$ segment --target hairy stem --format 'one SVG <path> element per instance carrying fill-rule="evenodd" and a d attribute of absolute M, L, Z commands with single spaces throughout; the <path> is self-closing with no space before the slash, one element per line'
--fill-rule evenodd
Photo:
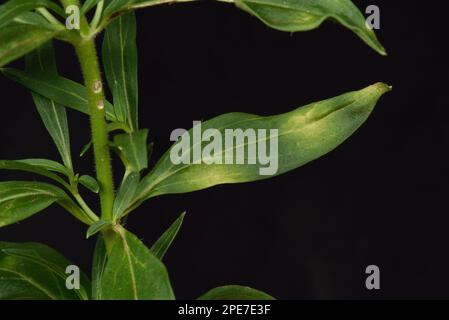
<path fill-rule="evenodd" d="M 103 87 L 98 59 L 94 39 L 89 36 L 85 36 L 90 34 L 90 28 L 84 14 L 80 18 L 80 36 L 76 41 L 72 41 L 78 57 L 88 93 L 88 97 L 94 154 L 97 179 L 100 186 L 101 218 L 108 221 L 112 220 L 112 214 L 114 198 L 114 187 L 111 164 L 107 126 L 105 118 L 105 101 Z M 65 8 L 71 5 L 80 6 L 79 0 L 60 0 Z"/>
<path fill-rule="evenodd" d="M 112 220 L 112 212 L 114 197 L 114 189 L 109 148 L 108 132 L 105 117 L 105 102 L 99 65 L 94 40 L 88 39 L 75 44 L 75 48 L 79 59 L 86 87 L 88 91 L 88 96 L 92 134 L 92 138 L 97 176 L 100 187 L 100 193 L 102 212 L 101 218 L 104 220 Z"/>

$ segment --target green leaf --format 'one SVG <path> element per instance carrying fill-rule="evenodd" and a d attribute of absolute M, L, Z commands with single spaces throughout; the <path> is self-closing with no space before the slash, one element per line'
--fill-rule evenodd
<path fill-rule="evenodd" d="M 70 188 L 66 181 L 65 181 L 59 176 L 51 171 L 47 168 L 43 167 L 41 162 L 36 162 L 33 160 L 16 160 L 18 161 L 10 160 L 0 160 L 0 170 L 22 171 L 37 174 L 51 179 L 59 183 L 66 188 Z"/>
<path fill-rule="evenodd" d="M 275 300 L 274 298 L 267 294 L 263 292 L 248 287 L 232 285 L 228 285 L 230 286 L 225 286 L 216 288 L 211 290 L 197 299 L 199 300 Z"/>
<path fill-rule="evenodd" d="M 23 220 L 45 209 L 54 203 L 57 203 L 68 211 L 78 219 L 84 223 L 89 225 L 93 222 L 87 216 L 67 195 L 64 191 L 50 184 L 38 182 L 18 181 L 11 181 L 7 182 L 0 182 L 0 228 Z"/>
<path fill-rule="evenodd" d="M 35 25 L 43 27 L 50 29 L 54 28 L 43 16 L 35 12 L 25 12 L 17 16 L 6 25 L 17 24 L 24 24 Z"/>
<path fill-rule="evenodd" d="M 306 31 L 314 29 L 321 25 L 326 20 L 331 20 L 336 21 L 352 31 L 356 34 L 368 45 L 382 55 L 386 55 L 385 50 L 378 40 L 373 30 L 367 27 L 366 23 L 366 19 L 356 6 L 349 0 L 234 0 L 236 6 L 246 11 L 255 16 L 267 25 L 275 29 L 289 32 Z"/>
<path fill-rule="evenodd" d="M 78 181 L 85 187 L 94 193 L 99 193 L 100 189 L 100 187 L 96 179 L 88 175 L 84 175 L 80 177 Z"/>
<path fill-rule="evenodd" d="M 0 300 L 87 300 L 90 289 L 90 284 L 88 278 L 80 271 L 80 288 L 72 290 L 67 289 L 66 284 L 66 280 L 69 275 L 65 273 L 67 266 L 74 265 L 67 260 L 57 252 L 49 247 L 38 243 L 14 243 L 0 242 Z"/>
<path fill-rule="evenodd" d="M 153 245 L 150 250 L 158 259 L 162 260 L 173 241 L 180 229 L 182 225 L 185 215 L 183 212 L 175 221 L 162 235 Z"/>
<path fill-rule="evenodd" d="M 61 15 L 63 15 L 63 12 L 61 8 L 51 1 L 45 0 L 11 0 L 1 5 L 0 6 L 0 28 L 13 19 L 18 16 L 27 11 L 35 9 L 39 7 L 45 7 L 50 9 L 56 12 Z"/>
<path fill-rule="evenodd" d="M 103 0 L 86 0 L 83 5 L 81 11 L 83 14 L 89 11 L 98 4 L 98 3 Z"/>
<path fill-rule="evenodd" d="M 48 184 L 37 182 L 13 181 L 11 182 L 0 182 L 0 227 L 12 224 L 25 219 L 36 213 L 40 212 L 54 203 L 66 197 L 65 193 L 58 188 Z"/>
<path fill-rule="evenodd" d="M 144 244 L 135 236 L 118 225 L 115 229 L 116 233 L 116 237 L 106 266 L 103 275 L 101 283 L 101 298 L 107 300 L 173 300 L 174 296 L 166 269 L 162 262 L 156 258 Z"/>
<path fill-rule="evenodd" d="M 44 74 L 40 74 L 38 75 L 11 68 L 6 68 L 1 70 L 5 76 L 19 83 L 25 87 L 53 101 L 58 104 L 89 115 L 89 110 L 87 94 L 87 90 L 84 86 L 69 79 L 60 76 Z M 108 102 L 106 102 L 106 118 L 110 121 L 116 121 L 116 119 L 112 105 Z"/>
<path fill-rule="evenodd" d="M 65 166 L 55 161 L 44 159 L 25 159 L 21 160 L 14 160 L 17 162 L 26 164 L 50 171 L 62 174 L 66 176 L 69 176 L 70 174 Z"/>
<path fill-rule="evenodd" d="M 87 239 L 96 234 L 102 230 L 106 227 L 111 225 L 111 223 L 110 221 L 100 220 L 98 221 L 97 221 L 89 227 L 87 231 L 86 236 Z"/>
<path fill-rule="evenodd" d="M 288 113 L 275 116 L 265 117 L 241 113 L 229 113 L 200 124 L 202 133 L 207 129 L 218 129 L 218 138 L 212 137 L 211 142 L 192 141 L 192 130 L 185 134 L 181 138 L 159 161 L 149 175 L 143 178 L 139 186 L 136 198 L 133 202 L 133 208 L 146 199 L 159 195 L 192 192 L 219 184 L 248 182 L 264 179 L 293 170 L 330 152 L 352 135 L 366 120 L 380 97 L 392 89 L 383 83 L 378 83 L 361 90 L 348 93 L 334 98 L 311 104 Z M 221 150 L 207 154 L 202 160 L 212 160 L 212 164 L 198 163 L 182 164 L 174 164 L 171 159 L 171 151 L 176 154 L 181 153 L 190 160 L 192 152 L 200 147 L 204 151 L 204 147 L 218 144 Z M 223 147 L 225 136 L 225 129 L 236 130 L 255 132 L 255 140 L 248 144 L 248 138 L 236 143 L 232 138 L 232 147 Z M 261 165 L 260 158 L 253 154 L 250 159 L 244 148 L 255 150 L 258 145 L 267 146 L 273 145 L 268 164 Z M 243 164 L 227 164 L 225 155 L 229 153 L 232 159 L 237 152 L 243 153 Z M 257 136 L 261 129 L 265 135 Z"/>
<path fill-rule="evenodd" d="M 54 37 L 57 33 L 57 31 L 48 29 L 44 27 L 40 26 L 24 24 L 14 24 L 5 26 L 0 29 L 0 67 L 1 67 L 21 57 L 34 50 Z"/>
<path fill-rule="evenodd" d="M 36 93 L 32 93 L 33 99 L 43 122 L 54 142 L 66 167 L 71 171 L 73 171 L 73 166 L 71 156 L 69 131 L 66 112 L 65 108 L 46 98 Z M 27 67 L 27 71 L 33 74 L 40 74 L 57 75 L 57 70 L 53 47 L 52 43 L 50 42 L 38 48 L 35 52 L 30 54 L 26 57 Z"/>
<path fill-rule="evenodd" d="M 129 134 L 128 133 L 115 135 L 113 140 L 113 144 L 128 171 L 133 172 L 140 172 L 148 167 L 148 152 L 147 147 L 148 129 L 143 129 Z"/>
<path fill-rule="evenodd" d="M 105 33 L 102 52 L 106 78 L 113 95 L 113 103 L 117 120 L 123 122 L 127 123 L 131 130 L 138 130 L 138 94 L 137 71 L 136 21 L 134 12 L 119 17 L 112 22 L 107 28 Z"/>
<path fill-rule="evenodd" d="M 113 214 L 114 220 L 120 219 L 134 197 L 138 185 L 140 181 L 140 174 L 137 172 L 126 172 L 115 200 L 113 210 Z"/>
<path fill-rule="evenodd" d="M 101 300 L 101 282 L 107 262 L 108 258 L 106 249 L 104 241 L 102 235 L 99 235 L 96 243 L 93 260 L 92 273 L 92 300 Z"/>

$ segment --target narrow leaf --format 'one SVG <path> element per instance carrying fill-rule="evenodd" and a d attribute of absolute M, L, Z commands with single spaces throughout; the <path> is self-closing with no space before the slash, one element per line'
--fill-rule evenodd
<path fill-rule="evenodd" d="M 39 26 L 24 24 L 14 24 L 0 28 L 0 67 L 1 67 L 23 56 L 37 48 L 54 37 L 58 32 Z"/>
<path fill-rule="evenodd" d="M 36 93 L 32 93 L 33 99 L 43 122 L 54 142 L 66 167 L 71 171 L 73 171 L 73 167 L 72 163 L 70 145 L 69 131 L 66 112 L 65 108 L 51 100 Z M 42 46 L 26 57 L 27 69 L 30 73 L 39 75 L 40 74 L 57 75 L 56 61 L 55 60 L 53 46 L 51 42 Z"/>
<path fill-rule="evenodd" d="M 63 191 L 56 187 L 45 183 L 20 181 L 13 181 L 9 182 L 0 182 L 0 227 L 2 227 L 18 222 L 27 218 L 36 213 L 40 212 L 54 203 L 67 197 Z"/>
<path fill-rule="evenodd" d="M 0 28 L 13 19 L 18 16 L 27 11 L 35 9 L 39 7 L 45 7 L 50 9 L 56 12 L 61 15 L 63 15 L 62 9 L 53 2 L 46 0 L 10 0 L 0 6 Z"/>
<path fill-rule="evenodd" d="M 175 238 L 181 227 L 185 216 L 184 212 L 162 235 L 153 245 L 150 250 L 158 259 L 162 260 Z"/>
<path fill-rule="evenodd" d="M 228 285 L 230 286 L 225 286 L 216 288 L 211 290 L 197 299 L 199 300 L 275 300 L 273 297 L 263 292 L 248 287 L 232 285 Z"/>
<path fill-rule="evenodd" d="M 79 178 L 79 183 L 80 183 L 85 187 L 94 193 L 99 193 L 100 189 L 100 187 L 96 179 L 88 175 L 84 175 Z"/>
<path fill-rule="evenodd" d="M 36 162 L 32 160 L 16 160 L 18 161 L 10 160 L 0 160 L 0 170 L 22 171 L 37 174 L 51 179 L 59 183 L 64 187 L 69 188 L 69 186 L 66 181 L 65 181 L 59 176 L 51 171 L 51 169 L 44 167 L 41 162 Z"/>
<path fill-rule="evenodd" d="M 67 266 L 74 265 L 56 251 L 44 245 L 36 243 L 14 243 L 0 242 L 0 300 L 88 300 L 90 289 L 90 284 L 88 278 L 80 271 L 80 288 L 72 290 L 67 289 L 66 284 L 66 280 L 69 275 L 65 273 Z"/>
<path fill-rule="evenodd" d="M 374 32 L 366 24 L 366 19 L 354 4 L 349 0 L 234 0 L 236 6 L 244 10 L 257 17 L 268 26 L 278 30 L 290 32 L 305 31 L 315 29 L 328 19 L 336 21 L 351 30 L 356 34 L 368 45 L 382 55 L 386 55 L 385 50 L 378 40 Z"/>
<path fill-rule="evenodd" d="M 140 181 L 140 174 L 137 172 L 126 172 L 118 193 L 115 200 L 113 210 L 113 216 L 115 220 L 122 218 L 123 214 L 128 207 L 130 203 L 133 199 L 135 195 L 138 185 Z"/>
<path fill-rule="evenodd" d="M 200 138 L 192 142 L 192 130 L 184 134 L 179 141 L 163 156 L 149 175 L 142 179 L 133 206 L 147 199 L 158 195 L 190 192 L 210 187 L 218 184 L 247 182 L 269 178 L 295 169 L 330 152 L 352 135 L 366 120 L 380 97 L 391 89 L 386 84 L 378 83 L 361 90 L 345 94 L 334 98 L 311 104 L 288 113 L 275 116 L 265 117 L 241 113 L 232 113 L 223 115 L 202 123 L 200 129 L 195 129 L 200 137 L 209 128 L 215 134 L 202 142 Z M 191 155 L 195 149 L 203 150 L 201 162 L 194 165 Z M 175 165 L 171 158 L 172 151 L 174 155 L 181 154 L 188 162 Z M 235 156 L 237 152 L 243 153 L 243 164 L 236 164 Z M 269 159 L 264 159 L 265 164 L 262 164 L 260 155 L 262 146 L 266 147 L 265 156 Z M 232 134 L 229 140 L 231 147 L 226 147 L 226 130 L 230 130 Z M 232 135 L 241 130 L 240 141 Z M 204 156 L 204 148 L 208 147 L 209 152 Z M 232 161 L 228 162 L 226 155 L 231 155 Z M 218 145 L 219 149 L 216 151 L 210 147 Z M 243 133 L 249 134 L 246 138 Z"/>
<path fill-rule="evenodd" d="M 116 19 L 107 27 L 104 38 L 102 51 L 106 77 L 108 83 L 113 95 L 113 103 L 117 120 L 123 122 L 127 123 L 131 130 L 137 130 L 138 126 L 137 108 L 138 102 L 137 63 L 136 28 L 136 20 L 134 12 L 121 16 Z"/>
<path fill-rule="evenodd" d="M 116 239 L 103 274 L 101 285 L 101 298 L 108 300 L 173 300 L 174 296 L 166 269 L 162 262 L 156 258 L 144 244 L 135 236 L 118 225 L 116 228 Z"/>
<path fill-rule="evenodd" d="M 53 101 L 58 104 L 89 115 L 89 108 L 86 88 L 82 85 L 71 80 L 60 76 L 41 74 L 38 75 L 11 68 L 6 68 L 1 70 L 7 77 L 19 83 L 25 87 Z M 110 121 L 116 121 L 116 119 L 112 105 L 108 102 L 106 102 L 106 118 Z"/>
<path fill-rule="evenodd" d="M 129 134 L 119 134 L 114 136 L 113 143 L 114 146 L 118 152 L 128 171 L 135 172 L 139 172 L 148 167 L 148 154 L 147 147 L 148 129 L 143 129 Z"/>
<path fill-rule="evenodd" d="M 69 177 L 69 173 L 66 167 L 59 163 L 55 161 L 44 159 L 24 159 L 22 160 L 16 160 L 16 162 L 22 163 L 34 166 L 39 168 L 58 173 L 62 174 Z M 0 168 L 1 170 L 1 165 Z"/>

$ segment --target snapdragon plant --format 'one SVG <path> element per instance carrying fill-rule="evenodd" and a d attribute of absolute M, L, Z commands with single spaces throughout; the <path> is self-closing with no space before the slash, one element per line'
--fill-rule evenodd
<path fill-rule="evenodd" d="M 184 218 L 183 213 L 149 249 L 137 237 L 125 228 L 124 220 L 144 202 L 163 195 L 192 192 L 220 184 L 249 182 L 269 178 L 259 174 L 258 168 L 247 161 L 243 164 L 172 163 L 169 150 L 151 169 L 148 164 L 152 149 L 148 130 L 140 127 L 138 115 L 138 63 L 135 10 L 186 0 L 87 0 L 82 3 L 77 0 L 9 0 L 0 6 L 0 65 L 2 74 L 29 89 L 38 112 L 61 157 L 60 161 L 42 159 L 0 160 L 0 169 L 22 171 L 41 176 L 45 182 L 29 181 L 0 181 L 0 227 L 5 227 L 27 218 L 53 205 L 58 205 L 86 225 L 86 238 L 96 238 L 91 278 L 81 273 L 79 287 L 66 288 L 66 267 L 72 264 L 56 251 L 42 244 L 0 242 L 0 299 L 174 299 L 175 295 L 163 259 L 181 226 Z M 354 133 L 368 118 L 379 98 L 392 88 L 383 83 L 377 83 L 363 89 L 311 104 L 281 115 L 261 116 L 242 113 L 228 113 L 204 122 L 203 129 L 213 128 L 223 132 L 227 129 L 277 129 L 278 153 L 278 175 L 299 167 L 330 152 Z M 328 19 L 351 30 L 370 47 L 382 55 L 387 54 L 372 30 L 366 26 L 364 16 L 350 0 L 223 0 L 251 14 L 271 28 L 288 32 L 308 31 L 316 28 Z M 70 144 L 69 123 L 66 113 L 67 107 L 84 113 L 91 126 L 91 140 L 81 153 L 94 152 L 95 174 L 77 172 Z M 84 80 L 83 85 L 58 75 L 52 41 L 62 41 L 70 43 L 76 52 Z M 207 291 L 200 299 L 273 299 L 270 295 L 248 287 L 230 285 Z M 123 176 L 119 185 L 114 185 L 111 162 L 111 153 L 116 154 L 123 164 Z M 81 194 L 81 187 L 97 194 L 100 211 L 94 211 Z M 79 8 L 79 28 L 68 29 L 66 23 L 74 9 Z M 23 57 L 27 60 L 25 70 L 5 67 L 8 63 Z M 99 64 L 96 39 L 103 31 L 104 35 L 101 47 L 103 66 Z M 112 94 L 110 101 L 105 98 L 104 89 L 107 84 Z"/>

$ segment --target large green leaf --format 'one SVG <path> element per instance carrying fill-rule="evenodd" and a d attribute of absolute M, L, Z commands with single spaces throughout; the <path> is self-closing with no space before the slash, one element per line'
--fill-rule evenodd
<path fill-rule="evenodd" d="M 241 113 L 232 113 L 223 115 L 202 123 L 200 137 L 208 129 L 212 129 L 219 137 L 211 136 L 212 142 L 192 142 L 192 130 L 182 136 L 181 141 L 177 142 L 159 161 L 149 175 L 143 178 L 134 201 L 133 208 L 146 199 L 164 194 L 184 193 L 204 189 L 218 184 L 247 182 L 269 178 L 271 175 L 262 175 L 261 170 L 267 170 L 267 165 L 261 165 L 256 156 L 248 157 L 248 152 L 244 152 L 242 164 L 225 164 L 226 156 L 228 152 L 233 158 L 237 151 L 243 152 L 245 148 L 254 148 L 260 144 L 278 146 L 278 156 L 272 159 L 278 170 L 268 173 L 278 175 L 299 167 L 326 154 L 334 149 L 348 138 L 363 124 L 370 114 L 379 98 L 391 88 L 382 83 L 377 83 L 359 91 L 350 92 L 334 98 L 311 104 L 288 113 L 266 117 Z M 225 129 L 236 130 L 240 129 L 244 133 L 248 130 L 258 132 L 262 131 L 266 135 L 258 135 L 250 144 L 248 138 L 236 143 L 232 140 L 232 147 L 224 146 Z M 195 150 L 203 150 L 203 161 L 208 160 L 208 163 L 188 164 L 173 164 L 170 154 L 174 149 L 190 160 Z M 213 153 L 210 147 L 218 143 L 221 151 Z M 209 152 L 204 156 L 206 146 Z M 274 134 L 270 134 L 272 130 L 276 130 Z"/>
<path fill-rule="evenodd" d="M 150 250 L 158 259 L 162 260 L 175 238 L 179 231 L 182 225 L 186 213 L 182 213 L 175 221 L 161 236 L 153 245 Z"/>
<path fill-rule="evenodd" d="M 69 275 L 65 273 L 66 267 L 72 264 L 56 251 L 44 245 L 35 243 L 14 243 L 0 242 L 0 300 L 4 300 L 8 299 L 15 300 L 46 300 L 50 299 L 55 300 L 88 300 L 90 289 L 90 284 L 88 278 L 80 271 L 80 289 L 69 290 L 66 286 L 66 279 Z"/>
<path fill-rule="evenodd" d="M 323 21 L 328 20 L 336 21 L 351 30 L 361 38 L 367 44 L 382 55 L 386 54 L 385 50 L 378 40 L 373 30 L 367 27 L 365 18 L 355 5 L 349 0 L 234 0 L 236 6 L 250 13 L 258 18 L 267 25 L 278 30 L 290 32 L 305 31 L 317 28 Z"/>
<path fill-rule="evenodd" d="M 6 182 L 0 182 L 0 228 L 23 220 L 45 209 L 54 203 L 57 203 L 67 210 L 84 223 L 88 224 L 93 223 L 86 215 L 67 195 L 64 191 L 50 184 L 38 182 L 18 181 L 10 181 Z"/>
<path fill-rule="evenodd" d="M 54 142 L 66 167 L 71 171 L 73 171 L 70 144 L 69 131 L 66 112 L 65 108 L 60 105 L 57 105 L 54 101 L 44 97 L 36 93 L 32 93 L 33 99 L 43 122 Z M 27 71 L 33 74 L 38 74 L 57 75 L 57 70 L 53 47 L 52 43 L 50 42 L 42 46 L 26 57 L 27 67 Z"/>
<path fill-rule="evenodd" d="M 118 225 L 116 228 L 116 238 L 106 265 L 101 281 L 101 291 L 100 298 L 107 300 L 173 300 L 174 296 L 166 269 L 162 262 L 154 256 L 146 246 L 135 236 Z"/>
<path fill-rule="evenodd" d="M 1 70 L 5 76 L 19 83 L 30 90 L 43 96 L 53 101 L 58 104 L 78 111 L 89 115 L 89 110 L 87 94 L 87 89 L 82 85 L 69 79 L 60 76 L 44 74 L 35 74 L 11 68 L 6 68 Z M 111 121 L 116 121 L 113 106 L 108 102 L 106 102 L 106 118 Z"/>
<path fill-rule="evenodd" d="M 54 37 L 57 33 L 57 31 L 45 28 L 45 27 L 27 24 L 12 24 L 0 28 L 0 67 L 1 67 L 23 56 L 37 48 Z"/>
<path fill-rule="evenodd" d="M 197 299 L 199 300 L 274 300 L 274 298 L 267 294 L 263 292 L 247 287 L 232 285 L 228 285 L 230 286 L 225 286 L 216 288 L 211 290 Z"/>
<path fill-rule="evenodd" d="M 148 152 L 147 147 L 148 129 L 143 129 L 131 133 L 119 134 L 114 136 L 113 141 L 113 145 L 115 149 L 118 153 L 124 164 L 128 172 L 140 172 L 148 167 Z"/>
<path fill-rule="evenodd" d="M 28 11 L 35 9 L 39 7 L 45 7 L 50 9 L 56 12 L 61 15 L 63 15 L 63 12 L 61 8 L 53 2 L 48 0 L 10 0 L 0 6 L 0 28 L 16 17 Z"/>
<path fill-rule="evenodd" d="M 137 130 L 138 126 L 138 110 L 137 112 L 138 100 L 137 65 L 136 26 L 136 21 L 135 14 L 131 12 L 118 18 L 107 27 L 104 38 L 102 52 L 106 78 L 113 95 L 113 104 L 115 109 L 115 113 L 118 121 L 127 123 L 131 130 Z"/>

